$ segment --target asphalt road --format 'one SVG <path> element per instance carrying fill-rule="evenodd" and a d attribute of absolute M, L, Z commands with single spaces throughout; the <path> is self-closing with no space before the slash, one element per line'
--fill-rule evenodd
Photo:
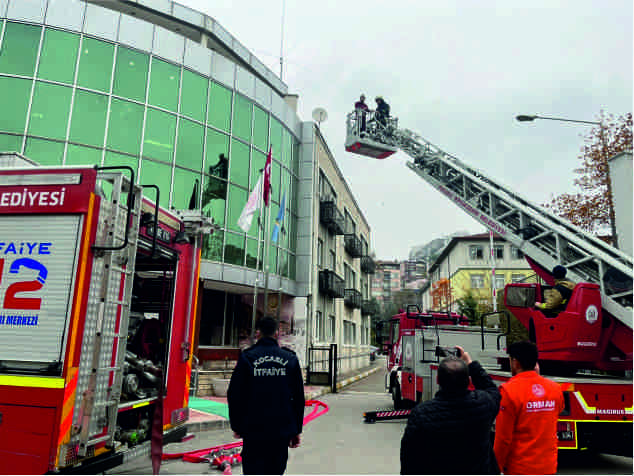
<path fill-rule="evenodd" d="M 304 429 L 302 447 L 289 451 L 287 474 L 398 474 L 400 470 L 399 457 L 400 440 L 405 426 L 405 420 L 381 422 L 373 424 L 363 423 L 363 411 L 391 407 L 391 398 L 384 390 L 384 370 L 379 370 L 367 378 L 349 386 L 338 394 L 328 394 L 319 399 L 331 407 L 328 413 L 308 424 Z M 632 459 L 608 455 L 582 454 L 561 455 L 558 474 L 633 474 Z M 199 449 L 235 441 L 229 430 L 199 432 L 194 439 L 184 443 L 167 445 L 165 452 Z M 220 472 L 202 463 L 185 463 L 181 461 L 167 461 L 162 464 L 161 474 L 220 474 Z M 107 474 L 151 474 L 150 458 L 144 457 L 112 470 Z M 233 468 L 233 474 L 242 474 L 240 465 Z"/>

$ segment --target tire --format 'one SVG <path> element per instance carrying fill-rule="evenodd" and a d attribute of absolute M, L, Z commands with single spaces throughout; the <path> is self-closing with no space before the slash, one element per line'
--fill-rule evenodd
<path fill-rule="evenodd" d="M 401 395 L 400 387 L 397 385 L 392 385 L 391 390 L 392 398 L 395 410 L 401 410 L 405 408 L 405 405 Z"/>

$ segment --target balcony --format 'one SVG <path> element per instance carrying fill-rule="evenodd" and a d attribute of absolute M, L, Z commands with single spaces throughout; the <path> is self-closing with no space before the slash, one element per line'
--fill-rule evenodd
<path fill-rule="evenodd" d="M 345 295 L 344 291 L 345 287 L 345 283 L 343 279 L 330 270 L 324 270 L 319 272 L 319 276 L 318 280 L 319 284 L 319 291 L 333 298 L 343 298 Z"/>
<path fill-rule="evenodd" d="M 354 258 L 361 257 L 363 256 L 363 252 L 361 240 L 354 234 L 344 234 L 344 248 L 349 255 Z"/>
<path fill-rule="evenodd" d="M 377 314 L 378 310 L 373 300 L 363 300 L 361 306 L 361 314 L 364 315 L 372 315 Z"/>
<path fill-rule="evenodd" d="M 345 219 L 342 213 L 338 210 L 335 202 L 332 199 L 320 200 L 320 221 L 329 231 L 331 233 L 335 235 L 344 235 L 344 229 Z"/>
<path fill-rule="evenodd" d="M 362 304 L 362 296 L 361 292 L 355 289 L 345 289 L 344 303 L 347 307 L 356 308 L 361 308 Z"/>
<path fill-rule="evenodd" d="M 361 257 L 360 266 L 362 272 L 368 274 L 374 274 L 376 270 L 376 263 L 371 257 L 366 255 Z"/>

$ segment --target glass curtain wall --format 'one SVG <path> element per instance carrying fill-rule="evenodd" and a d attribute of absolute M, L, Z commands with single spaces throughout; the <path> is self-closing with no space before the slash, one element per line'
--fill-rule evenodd
<path fill-rule="evenodd" d="M 222 228 L 205 239 L 202 258 L 255 268 L 258 261 L 262 265 L 264 233 L 261 237 L 259 261 L 257 215 L 248 234 L 237 227 L 237 220 L 263 168 L 269 147 L 273 148 L 271 217 L 264 232 L 270 234 L 283 197 L 285 205 L 283 226 L 277 244 L 271 244 L 268 260 L 272 272 L 295 280 L 295 268 L 299 143 L 276 118 L 249 99 L 199 73 L 135 49 L 72 32 L 0 19 L 0 151 L 18 151 L 44 165 L 131 165 L 139 174 L 139 183 L 157 184 L 161 189 L 160 202 L 162 206 L 180 209 L 199 208 Z"/>

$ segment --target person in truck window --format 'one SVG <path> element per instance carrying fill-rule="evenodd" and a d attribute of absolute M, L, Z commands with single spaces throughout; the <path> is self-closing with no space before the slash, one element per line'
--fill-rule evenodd
<path fill-rule="evenodd" d="M 575 283 L 565 279 L 567 271 L 565 267 L 557 264 L 552 271 L 552 275 L 555 280 L 555 285 L 545 297 L 545 302 L 536 302 L 535 307 L 543 311 L 545 311 L 544 314 L 553 317 L 565 309 L 575 287 Z"/>
<path fill-rule="evenodd" d="M 469 355 L 460 347 L 456 346 L 459 357 L 449 357 L 442 360 L 439 366 L 437 379 L 440 389 L 432 399 L 421 403 L 413 409 L 409 417 L 401 442 L 400 454 L 401 468 L 400 474 L 499 474 L 492 447 L 491 429 L 499 408 L 500 396 L 497 386 L 477 361 L 472 361 Z M 476 390 L 469 390 L 470 379 Z"/>
<path fill-rule="evenodd" d="M 365 101 L 365 95 L 361 93 L 359 101 L 355 102 L 354 108 L 355 108 L 357 119 L 358 122 L 360 119 L 360 132 L 365 132 L 366 128 L 366 113 L 368 112 L 369 108 Z"/>
<path fill-rule="evenodd" d="M 509 356 L 512 378 L 500 386 L 501 399 L 500 410 L 497 416 L 494 449 L 500 470 L 505 474 L 555 474 L 557 469 L 557 453 L 558 449 L 557 428 L 558 415 L 564 408 L 564 398 L 559 384 L 539 375 L 537 345 L 528 341 L 520 341 L 509 345 L 507 351 Z"/>

